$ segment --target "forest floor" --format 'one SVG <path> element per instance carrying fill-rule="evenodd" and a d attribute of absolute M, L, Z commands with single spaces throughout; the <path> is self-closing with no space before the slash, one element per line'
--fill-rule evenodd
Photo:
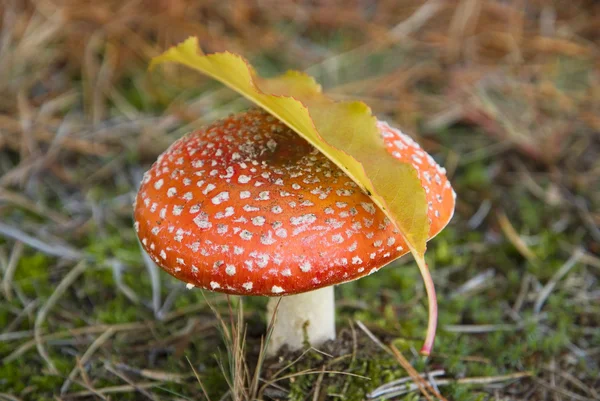
<path fill-rule="evenodd" d="M 407 363 L 447 400 L 600 400 L 600 6 L 592 1 L 572 0 L 555 9 L 550 1 L 382 1 L 376 4 L 330 0 L 315 2 L 134 1 L 28 0 L 4 2 L 0 13 L 0 400 L 162 400 L 281 399 L 304 400 L 424 399 L 414 372 L 405 370 Z M 243 347 L 222 330 L 238 320 L 240 300 L 193 290 L 154 267 L 143 255 L 132 226 L 132 201 L 143 173 L 167 146 L 186 132 L 249 106 L 233 93 L 195 73 L 175 67 L 146 72 L 150 58 L 190 35 L 197 35 L 205 52 L 228 50 L 245 55 L 263 75 L 276 74 L 291 68 L 309 71 L 335 99 L 361 99 L 369 104 L 377 116 L 409 132 L 445 169 L 459 197 L 453 221 L 429 246 L 426 258 L 432 270 L 439 300 L 439 328 L 433 355 L 426 359 L 416 352 L 425 334 L 428 301 L 416 264 L 408 255 L 375 274 L 336 288 L 338 339 L 321 347 L 258 362 L 261 340 L 266 331 L 265 299 L 245 297 L 242 319 L 247 334 Z"/>

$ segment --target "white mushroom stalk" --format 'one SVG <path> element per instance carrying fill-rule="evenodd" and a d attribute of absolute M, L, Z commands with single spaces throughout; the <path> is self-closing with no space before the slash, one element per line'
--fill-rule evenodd
<path fill-rule="evenodd" d="M 267 310 L 267 323 L 275 315 L 275 319 L 267 350 L 268 355 L 273 355 L 285 345 L 291 350 L 297 350 L 303 348 L 306 343 L 317 346 L 335 338 L 335 312 L 334 287 L 330 286 L 313 291 L 279 298 L 273 297 L 269 299 Z"/>

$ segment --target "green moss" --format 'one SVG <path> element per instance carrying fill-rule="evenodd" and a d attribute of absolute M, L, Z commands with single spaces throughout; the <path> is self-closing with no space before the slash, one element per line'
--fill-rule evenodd
<path fill-rule="evenodd" d="M 38 297 L 49 296 L 52 291 L 52 286 L 48 285 L 52 264 L 52 260 L 43 254 L 38 252 L 22 256 L 20 260 L 14 276 L 14 282 L 18 284 L 20 288 L 27 296 Z"/>
<path fill-rule="evenodd" d="M 322 389 L 330 397 L 337 396 L 349 401 L 360 401 L 365 399 L 365 395 L 370 391 L 385 383 L 396 379 L 400 377 L 396 362 L 392 359 L 386 356 L 379 356 L 374 358 L 361 358 L 357 359 L 350 370 L 342 370 L 341 373 L 335 373 L 325 374 L 323 380 Z M 318 379 L 319 374 L 304 374 L 293 378 L 289 383 L 290 392 L 289 395 L 289 400 L 304 400 L 308 394 L 314 391 L 316 382 Z M 308 365 L 311 366 L 318 366 L 324 362 L 322 359 L 317 361 L 313 359 L 309 363 L 301 363 L 294 367 L 293 372 L 299 372 Z M 352 373 L 358 376 L 343 375 L 344 372 L 348 373 Z M 328 370 L 337 371 L 336 367 L 334 366 Z"/>
<path fill-rule="evenodd" d="M 97 238 L 85 245 L 86 252 L 100 263 L 110 258 L 116 258 L 120 261 L 127 264 L 141 264 L 142 260 L 139 247 L 131 232 L 126 235 L 122 235 L 122 231 L 115 228 L 113 232 L 103 237 Z M 128 227 L 133 227 L 133 221 L 131 224 L 127 224 Z"/>
<path fill-rule="evenodd" d="M 25 392 L 30 395 L 34 395 L 34 400 L 52 399 L 52 396 L 57 393 L 64 381 L 66 376 L 73 367 L 73 362 L 72 358 L 63 356 L 56 353 L 50 348 L 49 353 L 52 360 L 59 373 L 56 375 L 37 373 L 42 369 L 46 369 L 42 362 L 29 356 L 22 357 L 10 363 L 0 365 L 0 389 L 5 392 L 16 395 Z"/>
<path fill-rule="evenodd" d="M 460 175 L 458 179 L 461 184 L 467 187 L 475 188 L 479 188 L 488 187 L 491 182 L 486 169 L 483 162 L 477 161 L 470 164 L 466 170 Z"/>
<path fill-rule="evenodd" d="M 2 307 L 0 307 L 0 327 L 7 327 L 9 323 L 9 312 L 6 308 Z M 5 305 L 0 305 L 3 306 Z"/>
<path fill-rule="evenodd" d="M 109 324 L 118 324 L 136 321 L 140 319 L 140 311 L 138 305 L 132 305 L 124 296 L 119 294 L 114 299 L 107 301 L 99 308 L 95 311 L 95 318 L 99 322 Z"/>

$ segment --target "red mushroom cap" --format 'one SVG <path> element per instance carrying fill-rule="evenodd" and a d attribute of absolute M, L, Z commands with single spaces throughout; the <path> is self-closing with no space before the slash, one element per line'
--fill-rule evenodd
<path fill-rule="evenodd" d="M 158 265 L 176 278 L 198 287 L 232 294 L 277 296 L 304 292 L 356 279 L 373 272 L 409 251 L 403 238 L 385 215 L 347 175 L 311 145 L 275 118 L 261 110 L 252 110 L 226 118 L 182 138 L 165 151 L 145 175 L 135 202 L 135 227 L 144 248 Z M 410 138 L 381 121 L 378 125 L 389 152 L 399 160 L 410 163 L 417 169 L 429 202 L 430 237 L 436 235 L 452 218 L 455 196 L 442 168 Z"/>

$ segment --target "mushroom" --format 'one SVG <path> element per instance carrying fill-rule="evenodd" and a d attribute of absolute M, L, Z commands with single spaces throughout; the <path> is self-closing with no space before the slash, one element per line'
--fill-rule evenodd
<path fill-rule="evenodd" d="M 135 202 L 135 228 L 143 247 L 153 260 L 167 272 L 191 286 L 230 294 L 270 296 L 268 310 L 270 314 L 281 297 L 269 347 L 271 355 L 284 344 L 293 349 L 301 348 L 306 339 L 315 346 L 335 337 L 335 325 L 333 285 L 357 279 L 373 273 L 409 251 L 402 236 L 386 216 L 346 174 L 306 141 L 268 113 L 253 109 L 221 120 L 181 138 L 161 155 L 144 177 Z M 443 169 L 409 137 L 385 123 L 378 122 L 379 130 L 388 150 L 394 157 L 415 167 L 426 192 L 431 237 L 435 236 L 452 218 L 455 196 Z"/>

